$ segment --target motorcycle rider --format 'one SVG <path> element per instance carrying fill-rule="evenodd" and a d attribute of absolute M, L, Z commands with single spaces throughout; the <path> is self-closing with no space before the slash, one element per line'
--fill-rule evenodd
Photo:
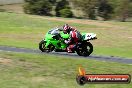
<path fill-rule="evenodd" d="M 81 41 L 81 37 L 82 37 L 79 31 L 78 32 L 75 28 L 71 27 L 67 24 L 66 23 L 63 27 L 63 32 L 66 33 L 70 34 L 70 38 L 69 39 L 64 41 L 64 42 L 70 46 L 67 47 L 67 51 L 68 53 L 72 53 L 74 48 L 75 48 L 77 43 L 80 41 Z"/>

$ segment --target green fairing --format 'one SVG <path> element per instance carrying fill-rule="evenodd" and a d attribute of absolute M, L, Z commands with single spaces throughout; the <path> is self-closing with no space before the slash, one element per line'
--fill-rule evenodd
<path fill-rule="evenodd" d="M 53 38 L 53 36 L 56 36 L 48 33 L 46 33 L 44 40 L 45 42 L 46 40 L 46 45 L 45 46 L 47 49 L 50 44 L 51 44 L 55 46 L 57 50 L 58 49 L 65 49 L 67 46 L 68 45 L 63 42 L 65 41 L 58 40 Z M 65 34 L 62 32 L 60 32 L 61 37 L 64 39 L 68 39 L 69 38 L 69 34 Z"/>
<path fill-rule="evenodd" d="M 68 45 L 64 43 L 64 41 L 54 39 L 54 38 L 52 37 L 56 35 L 53 35 L 48 32 L 49 33 L 46 33 L 44 40 L 45 42 L 46 40 L 46 45 L 45 46 L 47 49 L 50 44 L 54 45 L 57 49 L 65 49 L 67 46 Z M 61 30 L 60 34 L 63 39 L 68 39 L 69 38 L 69 34 L 64 34 Z M 86 33 L 82 33 L 82 40 L 84 40 Z"/>
<path fill-rule="evenodd" d="M 69 38 L 69 34 L 65 34 L 62 32 L 60 32 L 62 38 L 67 39 Z"/>
<path fill-rule="evenodd" d="M 85 38 L 86 33 L 82 33 L 81 36 L 82 34 L 82 40 L 86 39 Z"/>

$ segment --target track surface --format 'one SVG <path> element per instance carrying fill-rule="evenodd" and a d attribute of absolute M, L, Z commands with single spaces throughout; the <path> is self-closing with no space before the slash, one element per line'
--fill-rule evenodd
<path fill-rule="evenodd" d="M 65 53 L 60 52 L 62 53 L 55 52 L 49 53 L 43 53 L 39 50 L 30 49 L 22 48 L 12 47 L 4 46 L 0 46 L 0 51 L 16 52 L 29 53 L 45 54 L 51 54 L 55 55 L 66 56 L 78 58 L 82 58 L 91 59 L 91 58 L 96 60 L 105 61 L 117 62 L 129 64 L 132 64 L 132 58 L 128 58 L 130 59 L 126 58 L 116 57 L 108 56 L 104 56 L 90 55 L 89 57 L 85 57 L 79 56 L 76 54 L 70 54 L 65 52 Z"/>

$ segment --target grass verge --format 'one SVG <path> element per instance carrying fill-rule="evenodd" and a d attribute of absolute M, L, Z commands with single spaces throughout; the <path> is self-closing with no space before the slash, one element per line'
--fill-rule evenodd
<path fill-rule="evenodd" d="M 80 88 L 80 87 L 76 82 L 75 78 L 78 72 L 77 68 L 81 65 L 85 68 L 86 72 L 90 74 L 123 74 L 130 73 L 128 74 L 132 75 L 132 65 L 128 64 L 123 64 L 112 62 L 108 62 L 92 60 L 93 59 L 89 60 L 82 58 L 78 59 L 76 58 L 66 57 L 50 55 L 44 54 L 45 55 L 35 54 L 30 54 L 18 53 L 14 53 L 0 52 L 0 82 L 1 88 Z M 131 83 L 129 84 L 102 84 L 104 85 L 98 84 L 92 84 L 84 85 L 83 88 L 106 88 L 132 88 L 132 84 Z"/>

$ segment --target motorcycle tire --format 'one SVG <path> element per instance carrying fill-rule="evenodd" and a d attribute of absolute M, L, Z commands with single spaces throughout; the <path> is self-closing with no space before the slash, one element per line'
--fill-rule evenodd
<path fill-rule="evenodd" d="M 39 49 L 43 52 L 45 52 L 45 41 L 43 39 L 39 44 Z"/>
<path fill-rule="evenodd" d="M 83 48 L 80 50 L 79 49 L 76 51 L 79 56 L 89 56 L 93 51 L 93 46 L 89 41 L 85 47 L 81 47 Z"/>
<path fill-rule="evenodd" d="M 89 56 L 93 51 L 93 45 L 89 42 L 88 41 L 85 51 L 84 56 Z M 89 48 L 89 49 L 88 50 L 88 48 Z"/>

